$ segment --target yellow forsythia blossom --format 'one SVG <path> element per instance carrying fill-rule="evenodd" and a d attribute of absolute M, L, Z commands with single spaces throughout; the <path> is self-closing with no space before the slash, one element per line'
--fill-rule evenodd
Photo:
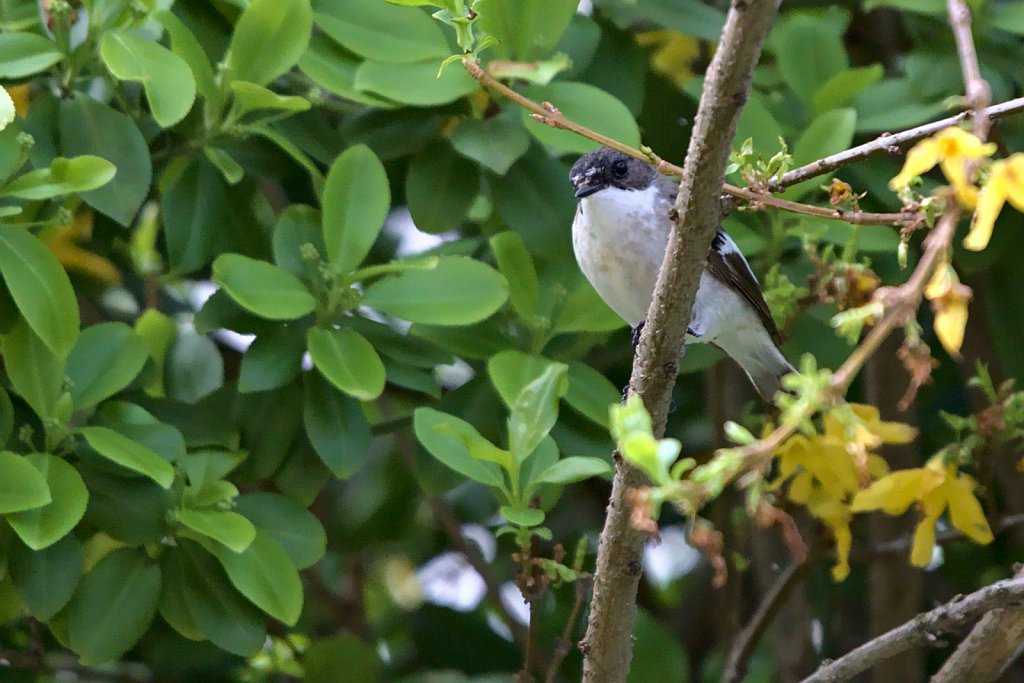
<path fill-rule="evenodd" d="M 934 314 L 934 331 L 945 349 L 952 357 L 958 357 L 963 342 L 968 315 L 968 303 L 972 296 L 971 289 L 961 283 L 952 265 L 947 261 L 943 261 L 936 269 L 924 291 L 925 297 L 931 302 Z"/>
<path fill-rule="evenodd" d="M 121 283 L 121 273 L 111 261 L 79 246 L 78 242 L 88 240 L 92 237 L 93 221 L 93 212 L 87 208 L 76 211 L 71 222 L 58 228 L 46 241 L 47 246 L 67 271 L 75 271 L 92 277 L 108 285 L 115 285 Z"/>
<path fill-rule="evenodd" d="M 955 465 L 945 464 L 941 456 L 934 456 L 924 467 L 894 472 L 880 479 L 854 497 L 851 507 L 852 512 L 881 510 L 891 515 L 900 515 L 915 503 L 923 514 L 916 527 L 910 561 L 917 567 L 927 566 L 931 560 L 935 539 L 935 525 L 942 513 L 948 509 L 953 526 L 978 543 L 987 544 L 993 540 L 993 535 L 979 503 L 973 493 L 976 483 L 972 478 L 959 472 Z"/>
<path fill-rule="evenodd" d="M 686 83 L 694 74 L 691 68 L 693 63 L 700 55 L 700 44 L 697 39 L 671 30 L 656 30 L 637 34 L 636 38 L 638 43 L 643 46 L 654 46 L 650 59 L 650 63 L 653 70 L 663 75 L 680 87 Z"/>
<path fill-rule="evenodd" d="M 1024 212 L 1024 154 L 1016 153 L 1005 159 L 993 163 L 986 183 L 982 188 L 978 197 L 977 208 L 970 231 L 963 243 L 965 248 L 977 251 L 984 249 L 989 244 L 995 221 L 1005 202 L 1009 201 L 1018 211 Z"/>
<path fill-rule="evenodd" d="M 899 174 L 890 181 L 889 186 L 894 191 L 906 186 L 911 180 L 939 164 L 944 174 L 956 192 L 958 200 L 966 206 L 973 207 L 977 199 L 977 190 L 968 180 L 965 165 L 967 161 L 980 159 L 990 156 L 996 151 L 996 145 L 992 143 L 985 143 L 972 134 L 958 127 L 949 127 L 932 137 L 919 142 L 908 152 L 902 169 Z"/>

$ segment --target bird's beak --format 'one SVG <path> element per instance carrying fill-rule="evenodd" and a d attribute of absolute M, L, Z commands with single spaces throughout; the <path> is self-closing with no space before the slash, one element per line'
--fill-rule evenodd
<path fill-rule="evenodd" d="M 587 197 L 605 188 L 604 184 L 584 184 L 577 189 L 574 196 L 579 199 Z"/>

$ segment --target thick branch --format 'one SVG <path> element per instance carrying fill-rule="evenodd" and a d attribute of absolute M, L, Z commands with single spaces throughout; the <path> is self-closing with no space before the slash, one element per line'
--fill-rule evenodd
<path fill-rule="evenodd" d="M 915 646 L 935 644 L 939 635 L 958 630 L 996 608 L 1016 607 L 1024 603 L 1024 579 L 1015 578 L 997 582 L 965 597 L 959 596 L 943 606 L 919 615 L 909 622 L 874 639 L 836 660 L 825 664 L 816 672 L 805 679 L 803 683 L 836 683 L 849 680 L 860 673 L 869 669 L 877 663 Z"/>
<path fill-rule="evenodd" d="M 676 208 L 676 228 L 672 231 L 634 363 L 629 389 L 640 396 L 651 414 L 656 435 L 663 434 L 687 323 L 711 242 L 720 220 L 719 195 L 738 118 L 749 91 L 753 70 L 760 55 L 761 45 L 778 9 L 775 0 L 733 0 L 716 54 L 708 70 L 684 166 Z M 615 683 L 626 680 L 632 654 L 632 628 L 644 535 L 630 526 L 629 490 L 644 483 L 643 475 L 620 460 L 600 541 L 587 633 L 581 647 L 584 654 L 584 682 Z"/>

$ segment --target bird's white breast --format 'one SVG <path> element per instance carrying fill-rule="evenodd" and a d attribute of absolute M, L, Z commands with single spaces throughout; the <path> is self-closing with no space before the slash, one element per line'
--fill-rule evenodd
<path fill-rule="evenodd" d="M 671 225 L 668 213 L 670 205 L 660 198 L 655 186 L 642 190 L 626 190 L 610 187 L 580 200 L 573 226 L 573 248 L 582 271 L 605 302 L 633 327 L 645 318 L 664 254 Z"/>

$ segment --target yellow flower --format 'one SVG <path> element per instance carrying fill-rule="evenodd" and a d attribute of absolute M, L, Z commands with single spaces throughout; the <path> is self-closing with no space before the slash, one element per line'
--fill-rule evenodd
<path fill-rule="evenodd" d="M 942 513 L 948 508 L 952 525 L 977 543 L 986 544 L 994 539 L 980 504 L 972 492 L 976 485 L 972 478 L 957 471 L 957 466 L 944 464 L 941 456 L 935 456 L 922 468 L 898 471 L 881 478 L 855 496 L 851 506 L 853 512 L 881 510 L 891 515 L 899 515 L 916 503 L 922 515 L 915 530 L 910 561 L 916 566 L 927 566 L 931 559 L 935 538 L 935 525 Z"/>
<path fill-rule="evenodd" d="M 918 143 L 908 151 L 902 171 L 890 181 L 889 188 L 895 191 L 908 185 L 913 178 L 926 172 L 938 164 L 956 192 L 958 200 L 966 206 L 973 207 L 977 199 L 977 189 L 968 181 L 965 162 L 990 156 L 996 151 L 995 143 L 985 143 L 972 134 L 958 127 L 950 127 L 929 138 Z"/>
<path fill-rule="evenodd" d="M 836 562 L 831 571 L 833 580 L 839 582 L 845 580 L 850 573 L 849 555 L 852 544 L 852 534 L 850 528 L 850 523 L 852 515 L 848 505 L 830 498 L 823 494 L 821 488 L 812 492 L 806 503 L 809 512 L 816 518 L 822 521 L 831 531 L 835 542 Z"/>
<path fill-rule="evenodd" d="M 682 86 L 694 75 L 691 67 L 693 63 L 700 55 L 700 44 L 697 39 L 671 30 L 656 30 L 637 34 L 636 39 L 641 46 L 651 46 L 655 47 L 650 59 L 651 66 L 653 70 L 665 76 L 677 85 Z"/>
<path fill-rule="evenodd" d="M 93 212 L 87 208 L 75 212 L 71 222 L 56 229 L 46 241 L 47 246 L 66 270 L 79 272 L 111 286 L 121 283 L 121 274 L 117 267 L 109 260 L 79 246 L 78 242 L 91 239 L 93 224 Z"/>
<path fill-rule="evenodd" d="M 959 357 L 968 318 L 968 303 L 972 297 L 971 289 L 961 283 L 952 265 L 946 260 L 937 267 L 924 291 L 925 297 L 930 300 L 934 314 L 934 330 L 945 350 L 955 358 Z"/>
<path fill-rule="evenodd" d="M 1006 159 L 997 161 L 992 164 L 988 180 L 981 190 L 977 202 L 977 210 L 973 218 L 970 231 L 963 243 L 965 248 L 977 251 L 983 250 L 989 244 L 995 221 L 1005 202 L 1009 201 L 1017 210 L 1024 212 L 1024 153 L 1016 153 Z"/>

